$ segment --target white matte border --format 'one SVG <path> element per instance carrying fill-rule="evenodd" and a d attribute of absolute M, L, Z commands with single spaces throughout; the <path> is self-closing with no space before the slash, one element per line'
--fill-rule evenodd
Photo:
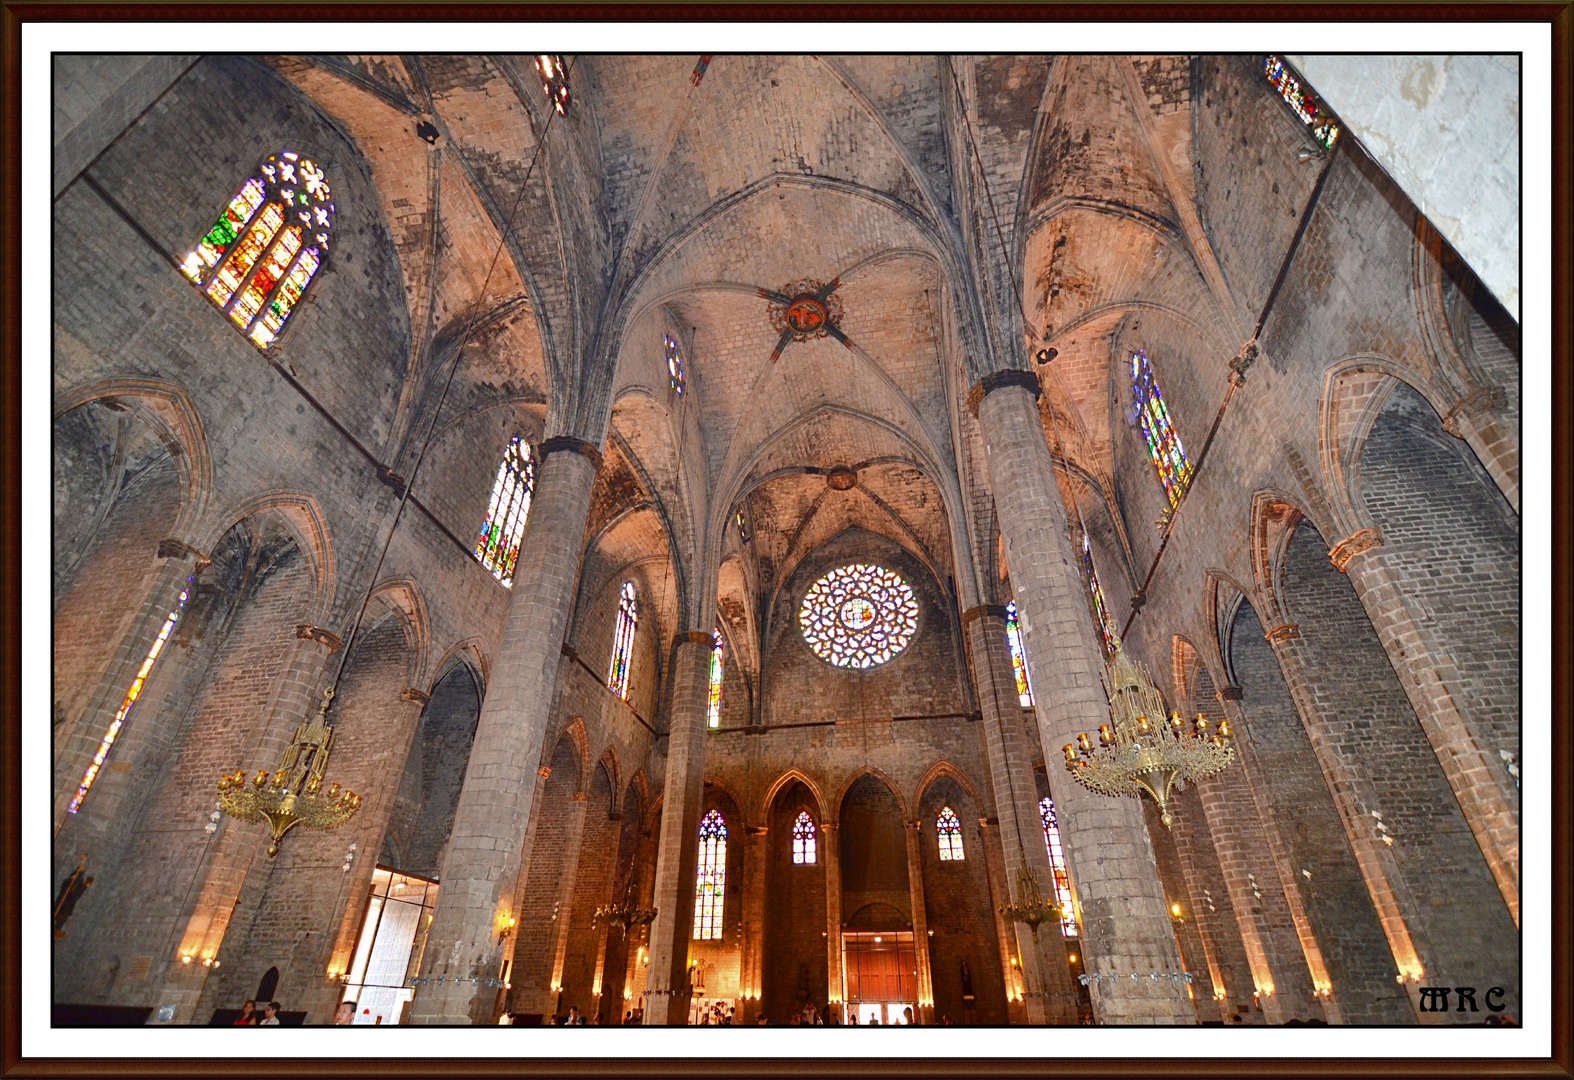
<path fill-rule="evenodd" d="M 1489 52 L 1522 54 L 1523 576 L 1522 1028 L 1341 1028 L 1315 1028 L 1175 1029 L 915 1027 L 882 1029 L 822 1028 L 810 1035 L 779 1028 L 475 1028 L 461 1036 L 433 1027 L 288 1028 L 237 1037 L 233 1029 L 153 1027 L 97 1032 L 50 1028 L 50 738 L 39 720 L 49 713 L 50 637 L 39 632 L 22 634 L 22 925 L 22 969 L 22 1056 L 163 1056 L 268 1056 L 507 1057 L 778 1057 L 867 1056 L 1120 1057 L 1181 1056 L 1351 1057 L 1550 1056 L 1551 410 L 1551 32 L 1549 23 L 1338 23 L 1318 20 L 1286 23 L 815 23 L 842 52 L 1044 52 L 1190 53 L 1307 51 L 1306 42 L 1350 43 L 1370 52 Z M 50 622 L 51 438 L 50 319 L 51 51 L 199 53 L 212 45 L 214 23 L 30 23 L 22 24 L 22 260 L 31 271 L 22 277 L 22 612 L 24 629 Z M 787 23 L 280 23 L 225 23 L 225 41 L 311 41 L 315 51 L 363 54 L 410 52 L 537 52 L 778 52 L 801 39 L 801 26 Z"/>

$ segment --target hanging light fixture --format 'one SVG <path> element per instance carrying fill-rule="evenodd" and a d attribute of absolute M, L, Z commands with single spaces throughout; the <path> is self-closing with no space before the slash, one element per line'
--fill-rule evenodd
<path fill-rule="evenodd" d="M 1062 915 L 1062 909 L 1058 904 L 1044 899 L 1036 876 L 1028 867 L 1025 853 L 1019 843 L 1019 869 L 1017 875 L 1017 902 L 998 906 L 1000 913 L 1013 921 L 1025 923 L 1030 928 L 1034 941 L 1038 940 L 1039 926 L 1044 923 L 1059 920 Z"/>
<path fill-rule="evenodd" d="M 593 922 L 619 926 L 625 937 L 636 927 L 647 925 L 653 921 L 657 913 L 655 909 L 640 908 L 635 899 L 637 892 L 636 880 L 631 876 L 622 903 L 597 907 L 593 915 Z"/>
<path fill-rule="evenodd" d="M 1103 675 L 1112 723 L 1099 726 L 1099 745 L 1096 749 L 1086 731 L 1063 747 L 1069 773 L 1092 792 L 1110 797 L 1147 794 L 1158 804 L 1162 823 L 1168 828 L 1174 823 L 1168 804 L 1172 794 L 1231 765 L 1236 751 L 1227 719 L 1215 730 L 1200 712 L 1190 730 L 1177 712 L 1170 715 L 1166 723 L 1164 701 L 1142 665 L 1129 659 L 1119 638 L 1111 636 L 1113 651 Z"/>
<path fill-rule="evenodd" d="M 267 854 L 274 856 L 284 835 L 297 824 L 314 829 L 335 829 L 346 823 L 359 809 L 363 797 L 334 783 L 322 794 L 321 787 L 333 740 L 333 729 L 327 722 L 327 714 L 335 692 L 331 687 L 323 692 L 324 701 L 310 722 L 299 725 L 274 774 L 261 769 L 249 783 L 242 768 L 218 780 L 219 804 L 223 811 L 242 821 L 267 820 L 273 836 Z"/>

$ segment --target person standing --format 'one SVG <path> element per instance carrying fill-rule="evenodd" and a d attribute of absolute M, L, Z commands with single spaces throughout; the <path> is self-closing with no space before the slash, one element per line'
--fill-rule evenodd
<path fill-rule="evenodd" d="M 279 1003 L 275 1001 L 270 1001 L 265 1008 L 263 1018 L 260 1022 L 260 1026 L 277 1026 L 281 1023 L 278 1017 Z"/>

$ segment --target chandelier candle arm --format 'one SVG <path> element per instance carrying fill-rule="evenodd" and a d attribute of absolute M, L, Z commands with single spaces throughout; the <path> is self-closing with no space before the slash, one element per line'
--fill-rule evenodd
<path fill-rule="evenodd" d="M 1216 730 L 1200 712 L 1190 730 L 1178 713 L 1171 713 L 1165 724 L 1166 705 L 1143 666 L 1129 659 L 1119 638 L 1111 636 L 1112 650 L 1103 675 L 1112 723 L 1099 726 L 1099 746 L 1095 748 L 1086 732 L 1062 747 L 1068 771 L 1081 784 L 1094 793 L 1112 797 L 1149 795 L 1157 805 L 1166 828 L 1174 824 L 1169 805 L 1172 794 L 1228 767 L 1236 756 L 1233 735 L 1226 720 Z"/>

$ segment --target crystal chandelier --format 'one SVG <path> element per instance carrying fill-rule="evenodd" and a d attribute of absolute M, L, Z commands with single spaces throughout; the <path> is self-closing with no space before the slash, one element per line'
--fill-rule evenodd
<path fill-rule="evenodd" d="M 653 921 L 657 913 L 655 909 L 640 908 L 635 899 L 637 892 L 636 880 L 631 877 L 622 903 L 597 907 L 593 915 L 593 922 L 619 926 L 625 937 L 636 927 L 647 925 Z"/>
<path fill-rule="evenodd" d="M 1034 940 L 1038 940 L 1039 925 L 1060 919 L 1062 914 L 1060 905 L 1043 899 L 1036 876 L 1027 866 L 1026 857 L 1019 844 L 1019 868 L 1017 876 L 1018 887 L 1016 903 L 999 905 L 999 912 L 1011 920 L 1028 924 Z"/>
<path fill-rule="evenodd" d="M 1129 659 L 1119 638 L 1112 636 L 1113 653 L 1103 675 L 1112 723 L 1099 726 L 1099 748 L 1094 748 L 1086 731 L 1063 747 L 1068 771 L 1081 785 L 1098 794 L 1109 796 L 1139 795 L 1144 791 L 1157 803 L 1164 826 L 1173 825 L 1168 803 L 1172 793 L 1230 766 L 1236 751 L 1227 719 L 1214 732 L 1206 718 L 1199 712 L 1191 731 L 1177 712 L 1169 715 L 1167 724 L 1165 704 L 1143 666 Z"/>
<path fill-rule="evenodd" d="M 233 817 L 246 821 L 267 820 L 273 837 L 267 854 L 276 855 L 282 837 L 296 825 L 325 830 L 341 827 L 358 811 L 363 797 L 332 783 L 325 794 L 320 791 L 333 740 L 333 729 L 327 722 L 327 714 L 335 692 L 329 687 L 316 715 L 307 723 L 299 725 L 274 774 L 260 769 L 249 785 L 243 769 L 218 779 L 219 806 Z"/>

